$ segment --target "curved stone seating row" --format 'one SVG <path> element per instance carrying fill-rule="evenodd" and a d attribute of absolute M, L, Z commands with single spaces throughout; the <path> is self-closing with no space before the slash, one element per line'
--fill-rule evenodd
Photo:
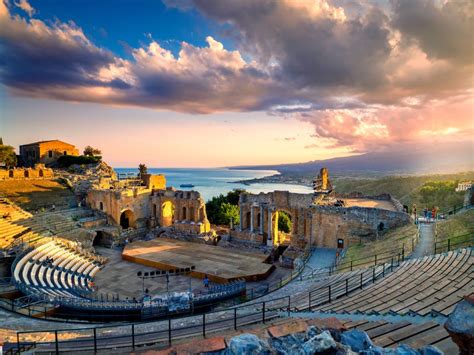
<path fill-rule="evenodd" d="M 301 281 L 295 281 L 289 286 L 284 287 L 288 290 L 284 292 L 277 292 L 278 297 L 286 297 L 291 296 L 291 308 L 296 311 L 308 310 L 310 301 L 312 309 L 321 304 L 327 303 L 329 299 L 334 300 L 360 289 L 360 288 L 373 283 L 373 281 L 389 274 L 392 270 L 391 264 L 381 264 L 374 268 L 358 269 L 350 272 L 338 273 L 331 275 L 325 275 L 320 278 L 308 279 Z M 276 295 L 272 293 L 262 299 L 257 299 L 254 303 L 264 300 L 271 301 Z M 288 304 L 288 300 L 282 299 L 280 303 L 284 306 Z M 397 266 L 395 264 L 392 269 L 395 270 Z"/>
<path fill-rule="evenodd" d="M 100 264 L 74 251 L 72 251 L 60 242 L 54 240 L 43 244 L 29 251 L 24 255 L 20 256 L 14 265 L 13 274 L 15 282 L 22 290 L 26 290 L 26 293 L 43 294 L 46 296 L 61 297 L 76 297 L 80 294 L 92 291 L 89 286 L 89 283 L 100 269 Z"/>
<path fill-rule="evenodd" d="M 448 316 L 456 305 L 464 296 L 472 293 L 474 288 L 474 256 L 471 248 L 405 261 L 391 274 L 360 290 L 354 292 L 349 295 L 317 308 L 319 311 L 342 313 L 349 313 L 415 315 L 423 316 L 430 315 L 437 315 Z"/>

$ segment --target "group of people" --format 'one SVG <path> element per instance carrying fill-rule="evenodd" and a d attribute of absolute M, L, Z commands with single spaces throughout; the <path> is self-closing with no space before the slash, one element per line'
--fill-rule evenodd
<path fill-rule="evenodd" d="M 434 221 L 437 219 L 438 215 L 438 208 L 434 207 L 432 209 L 424 208 L 423 211 L 423 220 L 428 222 L 430 221 Z M 416 206 L 413 207 L 413 212 L 415 220 L 415 223 L 418 223 L 419 219 L 419 215 L 418 217 Z"/>

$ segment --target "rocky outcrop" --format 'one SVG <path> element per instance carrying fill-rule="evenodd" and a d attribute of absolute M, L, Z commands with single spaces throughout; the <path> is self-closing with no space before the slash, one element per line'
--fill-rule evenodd
<path fill-rule="evenodd" d="M 474 354 L 474 295 L 466 296 L 462 302 L 458 303 L 454 310 L 450 315 L 447 322 L 445 323 L 445 327 L 454 342 L 459 346 L 461 354 Z"/>
<path fill-rule="evenodd" d="M 96 164 L 79 165 L 73 164 L 65 170 L 57 170 L 56 174 L 63 178 L 72 189 L 77 196 L 85 196 L 91 188 L 98 187 L 102 178 L 110 178 L 114 181 L 117 177 L 115 171 L 109 165 L 104 162 L 100 162 Z"/>
<path fill-rule="evenodd" d="M 364 331 L 354 329 L 346 331 L 340 328 L 330 329 L 321 329 L 315 326 L 310 326 L 305 331 L 278 337 L 272 337 L 267 340 L 263 340 L 252 334 L 243 334 L 233 337 L 228 344 L 227 349 L 216 353 L 225 355 L 256 354 L 296 354 L 300 355 L 313 354 L 338 355 L 351 355 L 355 354 L 374 355 L 442 355 L 443 353 L 437 348 L 431 345 L 423 347 L 419 349 L 414 349 L 404 344 L 400 345 L 396 348 L 384 348 L 374 345 L 368 335 Z"/>

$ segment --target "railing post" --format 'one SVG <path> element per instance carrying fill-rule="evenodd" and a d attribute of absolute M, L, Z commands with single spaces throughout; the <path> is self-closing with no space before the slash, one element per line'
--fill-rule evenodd
<path fill-rule="evenodd" d="M 435 242 L 434 245 L 434 254 L 437 254 L 437 242 Z"/>
<path fill-rule="evenodd" d="M 372 276 L 373 280 L 373 284 L 375 281 L 375 267 L 374 266 L 373 271 L 372 275 L 373 274 Z"/>
<path fill-rule="evenodd" d="M 353 271 L 353 262 L 351 259 L 350 264 L 350 271 Z"/>
<path fill-rule="evenodd" d="M 17 346 L 18 354 L 21 354 L 20 349 L 20 339 L 19 332 L 17 332 Z"/>
<path fill-rule="evenodd" d="M 360 289 L 362 289 L 363 283 L 363 271 L 360 275 Z"/>
<path fill-rule="evenodd" d="M 59 349 L 58 336 L 58 332 L 59 331 L 55 330 L 55 346 L 56 354 L 59 354 Z M 95 328 L 94 329 L 95 331 Z"/>
<path fill-rule="evenodd" d="M 391 258 L 391 270 L 390 270 L 392 273 L 393 269 L 393 255 Z"/>
<path fill-rule="evenodd" d="M 374 266 L 378 265 L 377 264 L 377 254 L 374 255 L 375 259 Z"/>
<path fill-rule="evenodd" d="M 450 250 L 450 239 L 448 239 L 448 253 Z"/>
<path fill-rule="evenodd" d="M 131 325 L 132 329 L 131 327 L 132 333 L 132 349 L 135 349 L 135 325 L 133 324 Z"/>
<path fill-rule="evenodd" d="M 172 342 L 171 324 L 171 318 L 168 318 L 168 340 L 170 346 Z"/>
<path fill-rule="evenodd" d="M 94 340 L 94 352 L 97 353 L 97 331 L 95 327 L 93 328 Z"/>
<path fill-rule="evenodd" d="M 329 285 L 328 288 L 328 294 L 329 304 L 331 301 L 331 285 Z"/>
<path fill-rule="evenodd" d="M 264 324 L 265 322 L 265 302 L 263 302 L 262 313 L 262 320 Z"/>
<path fill-rule="evenodd" d="M 405 253 L 404 244 L 402 247 L 402 261 L 404 261 Z"/>
<path fill-rule="evenodd" d="M 348 294 L 348 279 L 346 279 L 345 281 L 345 285 L 346 297 Z"/>
<path fill-rule="evenodd" d="M 383 263 L 383 278 L 385 275 L 385 263 Z"/>
<path fill-rule="evenodd" d="M 234 330 L 237 330 L 237 308 L 234 308 Z"/>
<path fill-rule="evenodd" d="M 206 313 L 203 313 L 203 336 L 205 339 L 206 335 Z"/>

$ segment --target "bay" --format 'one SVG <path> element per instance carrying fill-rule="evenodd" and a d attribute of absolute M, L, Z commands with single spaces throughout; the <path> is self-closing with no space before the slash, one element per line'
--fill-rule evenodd
<path fill-rule="evenodd" d="M 205 201 L 221 194 L 225 194 L 234 189 L 243 189 L 252 193 L 269 192 L 277 190 L 285 190 L 297 193 L 311 193 L 312 189 L 308 186 L 291 184 L 277 183 L 258 183 L 250 184 L 236 183 L 236 181 L 253 179 L 278 174 L 276 170 L 239 170 L 223 168 L 148 168 L 148 172 L 152 174 L 164 174 L 167 180 L 167 186 L 172 186 L 180 190 L 194 190 L 200 192 Z M 135 168 L 113 168 L 119 174 L 137 174 L 138 170 Z M 183 184 L 191 184 L 195 187 L 179 187 Z"/>

